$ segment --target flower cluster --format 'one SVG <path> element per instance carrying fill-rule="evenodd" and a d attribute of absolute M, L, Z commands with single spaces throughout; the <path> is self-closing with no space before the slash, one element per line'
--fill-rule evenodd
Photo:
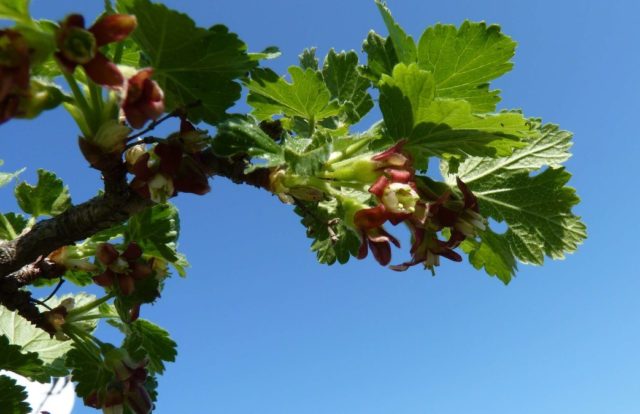
<path fill-rule="evenodd" d="M 426 185 L 422 178 L 416 177 L 410 156 L 402 151 L 403 141 L 386 150 L 369 158 L 367 173 L 374 172 L 377 176 L 368 189 L 375 197 L 376 205 L 372 207 L 360 205 L 358 209 L 350 208 L 345 209 L 348 215 L 347 219 L 361 236 L 361 243 L 357 258 L 363 259 L 371 251 L 378 262 L 385 266 L 391 262 L 391 243 L 399 247 L 399 241 L 385 230 L 384 225 L 387 221 L 394 225 L 405 223 L 412 233 L 411 260 L 400 264 L 391 266 L 393 270 L 401 271 L 421 263 L 430 270 L 439 265 L 439 258 L 444 257 L 453 261 L 462 261 L 461 256 L 453 250 L 468 237 L 475 237 L 478 230 L 484 230 L 484 221 L 479 212 L 477 198 L 461 180 L 457 179 L 457 186 L 462 195 L 462 199 L 449 189 L 438 195 Z M 447 241 L 440 240 L 437 233 L 447 229 L 450 235 Z M 357 160 L 361 165 L 364 160 Z"/>
<path fill-rule="evenodd" d="M 65 70 L 72 73 L 77 66 L 82 66 L 89 78 L 97 84 L 110 87 L 119 87 L 123 85 L 124 78 L 118 67 L 105 56 L 98 48 L 114 42 L 119 42 L 127 38 L 137 25 L 136 16 L 120 14 L 105 15 L 95 22 L 89 29 L 85 29 L 85 21 L 83 16 L 74 14 L 67 17 L 61 24 L 56 36 L 57 51 L 55 55 L 58 61 Z"/>
<path fill-rule="evenodd" d="M 131 295 L 135 289 L 135 281 L 145 279 L 152 275 L 152 268 L 150 264 L 142 259 L 142 250 L 136 243 L 130 242 L 121 254 L 112 244 L 107 243 L 103 243 L 98 246 L 96 250 L 96 257 L 99 263 L 103 265 L 104 271 L 93 278 L 94 282 L 100 286 L 105 287 L 110 287 L 116 285 L 121 295 L 126 296 Z"/>
<path fill-rule="evenodd" d="M 125 406 L 136 414 L 149 414 L 154 407 L 148 391 L 144 386 L 148 375 L 146 368 L 147 360 L 135 362 L 124 349 L 113 349 L 106 354 L 105 363 L 113 375 L 113 380 L 103 389 L 95 390 L 84 398 L 85 405 L 95 408 L 102 408 L 104 413 L 122 413 Z"/>
<path fill-rule="evenodd" d="M 28 44 L 24 38 L 19 32 L 9 29 L 4 30 L 0 30 L 0 125 L 19 114 L 21 100 L 28 96 L 30 91 L 29 73 L 30 69 L 30 61 Z"/>
<path fill-rule="evenodd" d="M 210 191 L 206 170 L 202 157 L 206 144 L 205 140 L 206 134 L 196 129 L 187 121 L 183 119 L 179 133 L 171 135 L 165 140 L 156 144 L 149 150 L 142 144 L 137 145 L 128 150 L 125 155 L 129 171 L 135 176 L 130 185 L 140 196 L 151 199 L 156 202 L 163 202 L 180 192 L 184 192 L 202 195 Z"/>

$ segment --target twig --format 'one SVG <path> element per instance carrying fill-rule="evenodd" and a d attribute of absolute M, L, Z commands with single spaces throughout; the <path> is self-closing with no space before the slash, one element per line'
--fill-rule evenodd
<path fill-rule="evenodd" d="M 46 302 L 52 298 L 58 291 L 64 283 L 65 281 L 66 280 L 61 277 L 60 280 L 54 289 L 47 298 L 43 299 L 42 302 Z"/>
<path fill-rule="evenodd" d="M 156 143 L 162 141 L 160 138 L 149 136 L 150 137 L 146 137 L 143 139 L 128 143 L 125 147 L 124 149 L 125 151 L 137 145 L 142 144 L 149 144 Z"/>
<path fill-rule="evenodd" d="M 199 100 L 178 108 L 156 120 L 151 123 L 148 127 L 141 131 L 128 137 L 127 142 L 131 141 L 144 135 L 148 133 L 154 129 L 159 125 L 167 120 L 171 118 L 182 116 L 186 114 L 187 110 L 201 105 L 203 103 Z"/>

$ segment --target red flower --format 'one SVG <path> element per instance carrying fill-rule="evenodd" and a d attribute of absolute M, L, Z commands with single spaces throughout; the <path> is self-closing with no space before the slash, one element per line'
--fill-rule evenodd
<path fill-rule="evenodd" d="M 371 250 L 375 258 L 381 265 L 386 266 L 391 261 L 391 252 L 390 241 L 397 247 L 401 247 L 399 241 L 385 230 L 383 226 L 384 222 L 388 220 L 390 215 L 382 204 L 372 208 L 359 210 L 354 217 L 354 224 L 360 233 L 361 239 L 361 244 L 358 253 L 358 259 L 364 259 L 368 254 L 368 250 Z"/>
<path fill-rule="evenodd" d="M 84 17 L 76 13 L 67 17 L 61 24 L 56 36 L 58 50 L 55 55 L 62 66 L 70 73 L 74 71 L 77 65 L 81 65 L 85 70 L 87 76 L 97 84 L 112 87 L 122 86 L 124 82 L 123 76 L 115 64 L 108 60 L 106 56 L 100 52 L 99 48 L 110 43 L 122 41 L 134 30 L 137 25 L 136 16 L 120 14 L 107 15 L 101 18 L 86 31 Z"/>
<path fill-rule="evenodd" d="M 122 105 L 122 109 L 129 124 L 134 128 L 142 128 L 147 121 L 157 119 L 164 111 L 164 96 L 163 92 L 156 82 L 150 79 L 153 71 L 150 67 L 139 71 L 127 81 L 126 95 Z"/>
<path fill-rule="evenodd" d="M 411 248 L 412 259 L 410 261 L 397 265 L 390 266 L 391 270 L 402 271 L 406 270 L 410 267 L 421 263 L 433 272 L 434 266 L 439 266 L 440 262 L 439 257 L 441 256 L 453 261 L 459 262 L 463 259 L 457 252 L 453 251 L 447 243 L 438 239 L 436 233 L 421 227 L 417 227 L 414 225 L 410 225 L 414 241 Z"/>
<path fill-rule="evenodd" d="M 180 192 L 184 192 L 202 195 L 210 191 L 207 174 L 204 165 L 201 161 L 201 146 L 197 141 L 201 139 L 200 132 L 187 122 L 183 122 L 180 133 L 174 134 L 166 140 L 155 145 L 153 153 L 141 151 L 141 147 L 132 147 L 126 155 L 129 171 L 136 176 L 131 183 L 131 188 L 141 196 L 157 202 L 162 202 Z"/>
<path fill-rule="evenodd" d="M 96 258 L 106 268 L 103 272 L 93 278 L 94 282 L 100 286 L 107 287 L 111 286 L 116 282 L 121 294 L 125 296 L 131 295 L 135 289 L 135 281 L 145 279 L 152 274 L 152 269 L 150 265 L 141 259 L 142 251 L 136 243 L 130 243 L 125 250 L 121 253 L 112 245 L 108 243 L 101 243 L 96 250 Z"/>
<path fill-rule="evenodd" d="M 22 35 L 18 32 L 13 30 L 8 29 L 6 30 L 0 30 L 0 125 L 18 114 L 20 101 L 29 95 L 29 79 L 30 61 L 28 44 Z"/>

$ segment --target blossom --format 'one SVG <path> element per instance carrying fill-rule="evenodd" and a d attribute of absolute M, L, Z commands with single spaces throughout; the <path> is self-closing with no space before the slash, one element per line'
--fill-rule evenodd
<path fill-rule="evenodd" d="M 23 36 L 18 32 L 10 29 L 0 30 L 0 125 L 18 114 L 20 110 L 19 106 L 21 99 L 29 95 L 29 73 L 30 67 L 29 48 L 27 43 Z"/>
<path fill-rule="evenodd" d="M 157 202 L 162 202 L 180 192 L 184 192 L 202 195 L 210 191 L 207 174 L 201 158 L 203 146 L 201 142 L 202 138 L 200 132 L 183 125 L 180 133 L 172 135 L 166 140 L 155 145 L 152 151 L 142 152 L 138 146 L 134 146 L 132 152 L 125 155 L 129 171 L 136 176 L 129 186 L 141 196 Z"/>
<path fill-rule="evenodd" d="M 390 243 L 393 243 L 396 247 L 400 247 L 399 241 L 385 230 L 383 224 L 389 219 L 390 214 L 382 204 L 378 206 L 366 209 L 362 209 L 356 212 L 354 217 L 353 222 L 359 233 L 361 238 L 361 244 L 358 253 L 358 259 L 364 259 L 368 254 L 368 250 L 371 250 L 375 258 L 381 265 L 386 266 L 391 261 L 391 250 Z"/>
<path fill-rule="evenodd" d="M 121 294 L 125 296 L 131 295 L 135 289 L 135 281 L 145 279 L 152 274 L 152 268 L 148 263 L 141 259 L 142 255 L 142 249 L 135 243 L 131 242 L 127 246 L 125 250 L 121 253 L 112 245 L 108 243 L 103 243 L 98 246 L 96 250 L 96 259 L 106 268 L 103 272 L 93 278 L 94 282 L 100 286 L 107 287 L 114 285 L 116 283 Z"/>
<path fill-rule="evenodd" d="M 462 257 L 449 246 L 447 242 L 439 240 L 436 233 L 427 229 L 413 225 L 409 225 L 412 231 L 413 239 L 411 250 L 412 258 L 410 261 L 395 265 L 390 266 L 391 270 L 402 271 L 406 270 L 410 267 L 422 263 L 425 267 L 433 272 L 433 268 L 440 265 L 440 256 L 456 262 L 462 261 Z"/>
<path fill-rule="evenodd" d="M 67 17 L 61 24 L 56 36 L 56 42 L 58 49 L 55 55 L 59 63 L 71 74 L 79 64 L 83 67 L 88 77 L 97 84 L 112 87 L 120 87 L 124 82 L 124 78 L 117 66 L 98 50 L 99 48 L 110 43 L 122 41 L 136 28 L 137 22 L 135 16 L 122 14 L 114 14 L 103 16 L 88 29 L 85 29 L 84 17 L 78 14 L 74 14 Z"/>
<path fill-rule="evenodd" d="M 164 111 L 164 95 L 162 90 L 156 82 L 150 79 L 153 71 L 150 67 L 139 71 L 127 81 L 126 92 L 122 105 L 122 109 L 129 124 L 134 128 L 142 128 L 147 121 L 157 119 Z"/>

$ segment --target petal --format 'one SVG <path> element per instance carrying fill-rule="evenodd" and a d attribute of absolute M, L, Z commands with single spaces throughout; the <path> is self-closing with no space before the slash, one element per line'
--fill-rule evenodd
<path fill-rule="evenodd" d="M 464 182 L 458 177 L 456 177 L 457 186 L 463 194 L 464 203 L 464 207 L 473 211 L 478 212 L 479 210 L 477 198 Z"/>
<path fill-rule="evenodd" d="M 100 47 L 109 43 L 122 41 L 137 27 L 137 20 L 135 16 L 123 14 L 112 14 L 103 17 L 93 24 L 89 30 L 93 34 L 96 39 L 97 46 Z"/>
<path fill-rule="evenodd" d="M 385 241 L 377 242 L 369 240 L 368 244 L 377 262 L 383 266 L 387 266 L 391 260 L 391 248 L 389 242 Z"/>
<path fill-rule="evenodd" d="M 374 161 L 383 161 L 389 158 L 394 154 L 397 154 L 402 152 L 402 148 L 403 146 L 406 142 L 406 140 L 401 140 L 394 145 L 388 149 L 382 152 L 377 154 L 371 158 Z"/>
<path fill-rule="evenodd" d="M 363 259 L 367 257 L 368 253 L 368 247 L 366 235 L 363 231 L 360 236 L 361 240 L 361 244 L 360 244 L 357 256 L 358 259 Z"/>
<path fill-rule="evenodd" d="M 388 216 L 385 209 L 384 205 L 381 204 L 375 207 L 367 209 L 364 209 L 357 211 L 354 217 L 354 223 L 358 228 L 366 230 L 379 227 L 387 220 Z"/>
<path fill-rule="evenodd" d="M 180 146 L 163 142 L 156 145 L 154 149 L 155 154 L 160 158 L 160 164 L 159 171 L 172 176 L 177 174 L 180 168 L 183 156 L 183 152 Z"/>
<path fill-rule="evenodd" d="M 102 54 L 99 51 L 92 60 L 85 64 L 83 66 L 88 77 L 96 83 L 100 85 L 111 87 L 118 87 L 124 85 L 124 78 L 123 76 L 115 64 L 110 61 Z"/>
<path fill-rule="evenodd" d="M 376 181 L 369 189 L 368 191 L 378 197 L 382 197 L 384 190 L 388 185 L 390 183 L 388 179 L 384 176 L 380 176 Z"/>
<path fill-rule="evenodd" d="M 399 183 L 408 183 L 413 176 L 412 172 L 403 170 L 393 169 L 385 169 L 385 173 L 388 175 L 392 182 Z"/>

